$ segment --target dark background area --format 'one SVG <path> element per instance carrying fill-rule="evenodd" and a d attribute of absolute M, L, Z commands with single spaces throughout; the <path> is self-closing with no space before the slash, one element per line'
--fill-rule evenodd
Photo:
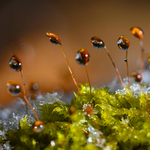
<path fill-rule="evenodd" d="M 0 64 L 0 103 L 3 105 L 10 101 L 14 98 L 7 93 L 6 86 L 7 81 L 14 80 L 18 81 L 21 85 L 21 76 L 19 72 L 15 72 L 11 70 L 8 64 L 11 56 L 15 54 L 19 56 L 23 63 L 24 76 L 26 84 L 26 89 L 30 89 L 32 83 L 38 83 L 40 87 L 39 92 L 45 92 L 62 91 L 62 89 L 66 92 L 70 92 L 76 89 L 70 75 L 61 51 L 60 47 L 51 44 L 45 34 L 48 31 L 52 32 L 59 36 L 62 42 L 63 47 L 72 69 L 78 83 L 85 83 L 87 80 L 84 67 L 78 65 L 75 60 L 75 54 L 80 48 L 84 48 L 89 51 L 91 58 L 89 65 L 87 67 L 92 85 L 95 87 L 112 81 L 116 74 L 108 57 L 104 49 L 97 50 L 92 47 L 90 43 L 90 38 L 94 36 L 98 36 L 103 39 L 123 78 L 126 76 L 126 65 L 124 62 L 125 52 L 118 49 L 117 44 L 117 40 L 121 35 L 125 35 L 130 40 L 129 57 L 130 74 L 139 68 L 138 64 L 140 56 L 139 40 L 132 35 L 129 29 L 134 26 L 140 26 L 144 31 L 144 36 L 145 58 L 150 57 L 150 41 L 149 43 L 150 35 L 150 1 L 144 0 L 96 0 L 54 0 L 56 1 L 48 0 L 3 0 L 0 4 L 0 57 L 1 55 Z"/>

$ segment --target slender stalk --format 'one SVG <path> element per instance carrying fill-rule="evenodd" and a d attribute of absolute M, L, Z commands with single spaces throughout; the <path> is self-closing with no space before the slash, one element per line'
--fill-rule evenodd
<path fill-rule="evenodd" d="M 23 96 L 26 103 L 26 112 L 27 110 L 27 103 L 32 110 L 38 122 L 39 120 L 39 119 L 35 111 L 32 106 L 28 100 L 26 96 L 25 83 L 24 81 L 23 70 L 21 70 L 21 76 L 23 84 Z"/>
<path fill-rule="evenodd" d="M 141 51 L 141 73 L 142 79 L 141 83 L 143 84 L 144 81 L 143 76 L 144 64 L 143 57 L 144 49 L 143 44 L 143 40 L 141 38 L 139 42 L 140 43 Z"/>
<path fill-rule="evenodd" d="M 23 73 L 23 70 L 21 70 L 21 75 L 23 86 L 23 91 L 24 95 L 26 95 L 25 84 Z"/>
<path fill-rule="evenodd" d="M 84 129 L 80 129 L 87 134 L 90 134 Z"/>
<path fill-rule="evenodd" d="M 130 87 L 129 78 L 129 73 L 128 60 L 128 50 L 126 50 L 126 61 L 127 71 L 128 83 L 128 87 Z"/>
<path fill-rule="evenodd" d="M 27 95 L 23 95 L 25 101 L 29 106 L 32 110 L 37 120 L 38 122 L 39 120 L 39 119 L 35 111 L 32 106 L 29 102 L 26 96 Z"/>
<path fill-rule="evenodd" d="M 123 82 L 119 72 L 114 62 L 109 53 L 109 51 L 108 51 L 106 46 L 104 46 L 104 48 L 108 55 L 114 67 L 120 81 L 123 87 L 125 87 L 124 83 Z"/>
<path fill-rule="evenodd" d="M 62 45 L 60 45 L 63 55 L 67 63 L 67 67 L 68 67 L 70 73 L 74 83 L 76 85 L 79 95 L 81 95 L 79 88 L 75 79 L 75 77 L 69 65 L 69 63 L 66 56 L 62 47 Z"/>
<path fill-rule="evenodd" d="M 85 64 L 85 68 L 88 80 L 90 88 L 90 94 L 92 97 L 91 90 L 91 85 L 88 72 L 87 70 L 87 66 Z"/>
<path fill-rule="evenodd" d="M 23 95 L 26 96 L 25 83 L 23 73 L 23 68 L 21 71 L 21 76 L 23 87 Z M 28 112 L 27 109 L 27 102 L 26 105 L 26 114 Z"/>

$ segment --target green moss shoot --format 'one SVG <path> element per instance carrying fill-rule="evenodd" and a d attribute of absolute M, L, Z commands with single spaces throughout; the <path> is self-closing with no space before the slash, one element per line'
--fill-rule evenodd
<path fill-rule="evenodd" d="M 147 100 L 149 104 L 150 94 L 143 94 L 143 92 L 139 95 L 135 97 L 131 89 L 125 88 L 121 90 L 122 94 L 118 92 L 110 93 L 107 87 L 103 89 L 99 88 L 96 89 L 92 87 L 92 97 L 90 94 L 90 88 L 88 84 L 80 85 L 81 96 L 77 93 L 75 93 L 75 97 L 72 101 L 70 105 L 63 103 L 58 102 L 51 104 L 46 104 L 42 105 L 40 110 L 41 112 L 41 121 L 45 122 L 44 128 L 41 132 L 37 133 L 32 130 L 32 126 L 27 120 L 28 116 L 26 115 L 20 122 L 19 129 L 12 130 L 8 130 L 4 137 L 0 133 L 0 141 L 1 145 L 5 144 L 8 140 L 13 150 L 81 150 L 97 150 L 101 149 L 108 150 L 150 150 L 150 122 L 149 115 L 147 107 Z M 84 110 L 84 106 L 90 106 L 85 109 Z M 0 131 L 4 131 L 1 126 Z"/>

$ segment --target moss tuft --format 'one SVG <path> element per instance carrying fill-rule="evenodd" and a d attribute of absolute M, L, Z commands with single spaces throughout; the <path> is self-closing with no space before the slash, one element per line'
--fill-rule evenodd
<path fill-rule="evenodd" d="M 148 112 L 147 107 L 147 100 L 149 104 L 150 95 L 141 93 L 140 95 L 135 97 L 135 96 L 131 89 L 125 88 L 115 93 L 110 93 L 108 88 L 100 88 L 96 89 L 92 87 L 92 94 L 90 94 L 90 89 L 88 84 L 80 85 L 81 96 L 77 93 L 75 93 L 75 97 L 72 101 L 70 105 L 63 103 L 56 102 L 52 104 L 43 104 L 40 109 L 42 118 L 41 120 L 45 123 L 44 129 L 39 133 L 37 133 L 32 130 L 32 126 L 28 123 L 27 114 L 20 122 L 20 127 L 15 130 L 8 130 L 5 135 L 5 139 L 1 133 L 0 136 L 0 141 L 2 145 L 9 141 L 12 148 L 16 150 L 20 149 L 29 150 L 39 150 L 43 149 L 48 150 L 57 150 L 61 149 L 68 150 L 91 150 L 89 149 L 95 150 L 102 149 L 106 150 L 110 149 L 115 150 L 146 150 L 150 149 L 150 121 Z M 88 105 L 92 109 L 91 113 L 87 113 L 83 110 L 83 106 L 88 104 Z M 2 126 L 0 129 L 0 133 L 4 132 L 3 131 Z"/>

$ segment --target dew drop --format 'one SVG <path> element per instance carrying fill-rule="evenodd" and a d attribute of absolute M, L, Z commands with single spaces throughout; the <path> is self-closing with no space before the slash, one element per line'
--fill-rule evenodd
<path fill-rule="evenodd" d="M 138 27 L 132 27 L 130 30 L 133 35 L 138 38 L 141 39 L 143 38 L 144 33 L 142 29 Z"/>
<path fill-rule="evenodd" d="M 130 41 L 129 41 L 127 37 L 126 39 L 126 37 L 122 35 L 123 36 L 120 36 L 117 42 L 117 44 L 119 48 L 119 49 L 123 50 L 127 50 L 128 49 L 130 45 Z"/>
<path fill-rule="evenodd" d="M 76 53 L 76 57 L 75 58 L 78 64 L 82 66 L 87 65 L 88 64 L 90 60 L 90 56 L 88 52 L 88 51 L 83 48 L 82 48 Z"/>
<path fill-rule="evenodd" d="M 102 39 L 98 37 L 92 37 L 91 40 L 92 47 L 93 45 L 96 49 L 100 49 L 104 47 L 105 45 Z"/>
<path fill-rule="evenodd" d="M 33 125 L 33 131 L 37 132 L 41 132 L 42 131 L 44 127 L 44 123 L 41 121 L 36 121 Z"/>
<path fill-rule="evenodd" d="M 17 71 L 21 71 L 22 69 L 22 63 L 20 59 L 21 58 L 16 57 L 18 56 L 13 55 L 10 60 L 9 62 L 9 66 L 10 66 L 12 70 Z"/>
<path fill-rule="evenodd" d="M 48 36 L 52 44 L 56 45 L 60 44 L 61 46 L 61 41 L 59 37 L 53 33 L 49 32 L 46 33 L 47 38 Z"/>
<path fill-rule="evenodd" d="M 50 142 L 51 146 L 55 146 L 55 141 L 52 141 Z"/>
<path fill-rule="evenodd" d="M 124 58 L 124 61 L 127 62 L 127 58 Z"/>
<path fill-rule="evenodd" d="M 20 94 L 21 92 L 21 87 L 19 83 L 15 81 L 9 81 L 8 83 L 7 81 L 7 85 L 6 83 L 8 93 L 10 93 L 10 94 L 15 96 Z"/>
<path fill-rule="evenodd" d="M 142 77 L 139 73 L 135 72 L 132 72 L 132 76 L 135 80 L 137 82 L 141 82 L 142 78 Z"/>

